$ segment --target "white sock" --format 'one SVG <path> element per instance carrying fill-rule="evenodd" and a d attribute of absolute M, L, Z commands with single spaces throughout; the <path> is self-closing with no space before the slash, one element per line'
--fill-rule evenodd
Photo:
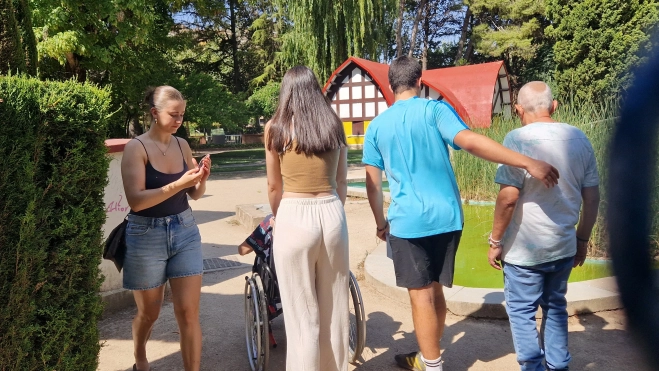
<path fill-rule="evenodd" d="M 442 365 L 441 356 L 438 358 L 434 360 L 428 360 L 421 356 L 422 361 L 425 363 L 426 367 L 426 371 L 442 371 Z"/>

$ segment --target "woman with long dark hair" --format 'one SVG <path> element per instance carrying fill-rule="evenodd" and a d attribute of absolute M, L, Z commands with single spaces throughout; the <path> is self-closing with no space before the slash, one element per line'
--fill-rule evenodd
<path fill-rule="evenodd" d="M 342 123 L 330 106 L 322 92 L 314 74 L 308 67 L 298 66 L 287 71 L 282 81 L 278 108 L 266 128 L 266 157 L 269 201 L 276 220 L 273 243 L 273 252 L 284 314 L 287 339 L 287 371 L 346 371 L 348 363 L 349 293 L 349 259 L 347 226 L 344 207 L 347 191 L 347 147 Z"/>

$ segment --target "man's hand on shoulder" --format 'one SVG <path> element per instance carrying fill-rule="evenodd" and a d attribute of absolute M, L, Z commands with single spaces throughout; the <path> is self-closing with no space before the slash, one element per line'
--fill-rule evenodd
<path fill-rule="evenodd" d="M 547 188 L 551 188 L 558 183 L 559 175 L 558 170 L 551 165 L 543 161 L 536 160 L 532 160 L 526 168 L 527 172 L 533 177 L 543 182 Z"/>

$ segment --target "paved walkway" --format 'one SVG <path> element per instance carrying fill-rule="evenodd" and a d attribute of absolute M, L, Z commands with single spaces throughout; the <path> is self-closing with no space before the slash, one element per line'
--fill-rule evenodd
<path fill-rule="evenodd" d="M 213 271 L 204 275 L 200 314 L 203 332 L 202 370 L 249 370 L 244 341 L 244 277 L 249 274 L 253 256 L 240 257 L 236 253 L 236 247 L 250 232 L 236 221 L 234 216 L 236 204 L 267 203 L 266 183 L 263 171 L 233 175 L 213 175 L 208 184 L 207 196 L 191 204 L 201 232 L 205 259 L 220 258 L 240 263 L 236 268 Z M 350 370 L 369 370 L 378 371 L 399 370 L 392 362 L 394 354 L 416 349 L 409 303 L 399 297 L 388 296 L 370 286 L 363 278 L 363 260 L 378 246 L 373 233 L 375 226 L 366 200 L 350 199 L 346 206 L 350 235 L 350 268 L 358 276 L 367 314 L 367 344 L 361 365 L 350 365 Z M 478 319 L 449 315 L 443 341 L 444 369 L 448 371 L 465 370 L 517 370 L 512 342 L 507 321 Z M 570 318 L 570 347 L 573 354 L 572 370 L 641 370 L 629 335 L 624 330 L 624 319 L 622 311 L 612 311 Z M 99 371 L 130 371 L 133 365 L 131 331 L 131 321 L 135 311 L 131 308 L 104 319 L 99 324 L 102 342 Z M 178 341 L 178 332 L 171 303 L 166 302 L 148 345 L 148 352 L 154 371 L 183 370 Z M 285 370 L 286 343 L 282 317 L 273 321 L 273 331 L 281 345 L 270 351 L 270 370 Z M 355 178 L 364 177 L 363 169 L 351 168 L 348 176 Z"/>

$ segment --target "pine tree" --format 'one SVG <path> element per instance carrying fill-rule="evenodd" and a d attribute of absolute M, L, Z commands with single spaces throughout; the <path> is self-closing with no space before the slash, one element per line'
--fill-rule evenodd
<path fill-rule="evenodd" d="M 11 0 L 0 0 L 0 74 L 5 74 L 10 71 L 13 72 L 24 72 L 26 68 L 25 62 L 18 26 L 14 14 L 14 8 Z"/>
<path fill-rule="evenodd" d="M 632 69 L 645 61 L 644 53 L 653 47 L 651 36 L 657 29 L 659 22 L 659 4 L 653 0 L 548 0 L 548 14 L 553 22 L 545 31 L 555 38 L 554 55 L 557 69 L 556 78 L 559 89 L 564 93 L 576 98 L 597 101 L 612 97 L 624 91 L 632 82 Z"/>

